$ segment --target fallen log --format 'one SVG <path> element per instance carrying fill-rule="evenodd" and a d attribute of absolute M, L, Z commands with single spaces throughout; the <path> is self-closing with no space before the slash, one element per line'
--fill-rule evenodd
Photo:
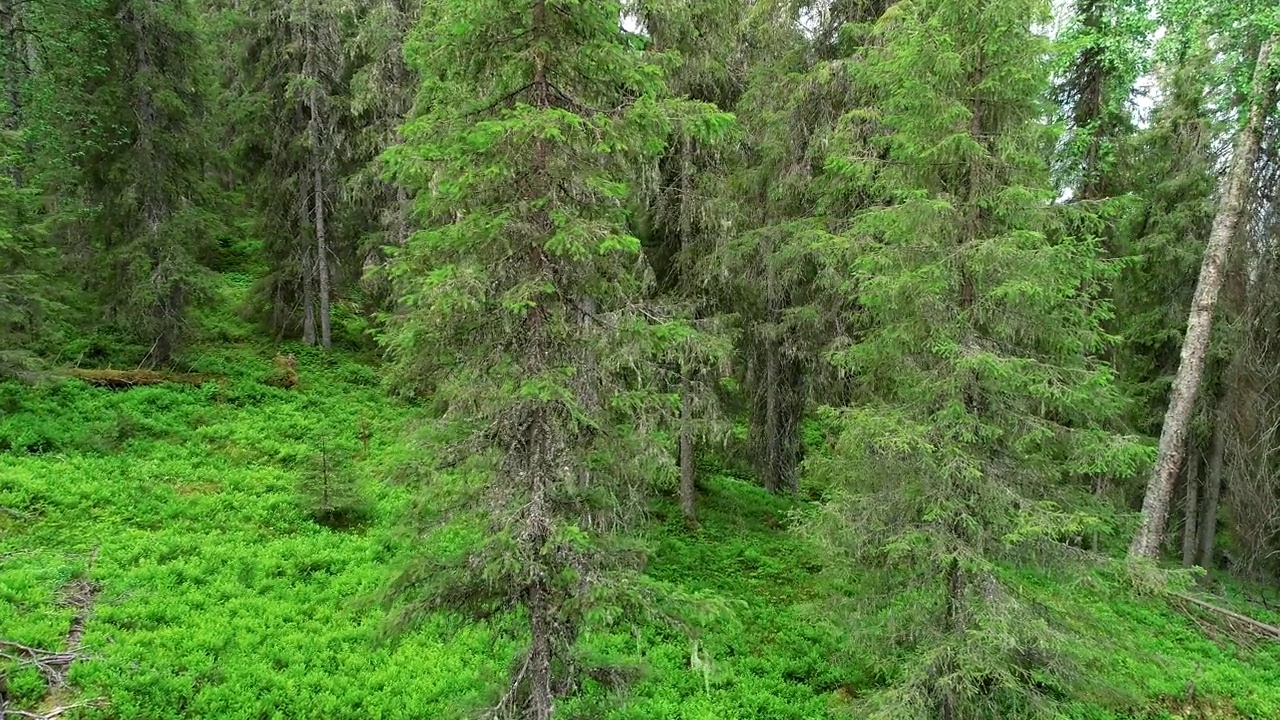
<path fill-rule="evenodd" d="M 1268 624 L 1247 616 L 1182 593 L 1174 593 L 1173 596 L 1178 599 L 1191 604 L 1203 610 L 1211 612 L 1229 620 L 1242 624 L 1258 634 L 1268 637 L 1280 643 L 1280 627 Z"/>
<path fill-rule="evenodd" d="M 170 383 L 198 386 L 219 379 L 215 375 L 174 373 L 145 370 L 94 370 L 73 368 L 60 371 L 61 375 L 76 378 L 95 386 L 121 389 L 142 386 Z"/>

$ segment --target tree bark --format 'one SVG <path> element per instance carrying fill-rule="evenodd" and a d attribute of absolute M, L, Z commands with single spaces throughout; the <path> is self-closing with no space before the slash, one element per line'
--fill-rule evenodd
<path fill-rule="evenodd" d="M 312 346 L 316 345 L 316 332 L 314 306 L 315 299 L 313 286 L 314 278 L 310 247 L 306 247 L 303 252 L 301 272 L 302 280 L 304 313 L 303 320 L 303 335 L 302 340 L 304 344 Z"/>
<path fill-rule="evenodd" d="M 692 384 L 688 377 L 686 368 L 681 390 L 680 463 L 680 503 L 683 516 L 687 526 L 697 526 L 693 423 L 693 409 Z"/>
<path fill-rule="evenodd" d="M 681 391 L 680 448 L 680 504 L 686 525 L 693 527 L 697 525 L 695 476 L 693 399 L 692 362 L 686 359 L 681 362 Z M 688 253 L 693 240 L 692 193 L 692 139 L 686 131 L 682 140 L 681 155 L 680 240 L 682 253 Z M 696 308 L 690 315 L 696 319 Z"/>
<path fill-rule="evenodd" d="M 320 343 L 326 350 L 332 347 L 330 300 L 331 296 L 330 277 L 328 263 L 328 252 L 325 219 L 325 206 L 323 196 L 324 186 L 321 168 L 317 162 L 314 171 L 315 195 L 315 222 L 317 246 L 317 270 L 319 290 L 320 330 Z"/>
<path fill-rule="evenodd" d="M 778 493 L 783 484 L 780 474 L 782 463 L 780 443 L 781 428 L 780 430 L 779 373 L 776 342 L 771 337 L 766 342 L 765 352 L 766 356 L 765 391 L 766 395 L 764 433 L 764 486 L 769 493 Z"/>
<path fill-rule="evenodd" d="M 1200 514 L 1198 557 L 1197 564 L 1207 570 L 1213 568 L 1213 554 L 1216 537 L 1218 509 L 1221 493 L 1223 475 L 1228 411 L 1226 390 L 1215 413 L 1215 418 L 1204 497 L 1203 507 Z"/>
<path fill-rule="evenodd" d="M 1184 480 L 1184 516 L 1182 545 L 1181 550 L 1183 567 L 1190 567 L 1195 564 L 1197 549 L 1197 534 L 1198 526 L 1197 519 L 1199 487 L 1200 483 L 1198 458 L 1192 457 L 1187 465 Z"/>
<path fill-rule="evenodd" d="M 320 342 L 325 349 L 331 348 L 330 278 L 328 262 L 324 192 L 325 186 L 323 174 L 323 137 L 321 126 L 318 85 L 320 80 L 315 57 L 316 29 L 314 23 L 309 22 L 307 59 L 309 79 L 312 83 L 309 94 L 311 153 L 313 178 L 314 225 L 316 240 L 316 273 L 318 277 L 319 300 Z"/>
<path fill-rule="evenodd" d="M 1223 267 L 1243 214 L 1253 167 L 1258 157 L 1262 127 L 1267 117 L 1275 83 L 1270 72 L 1270 56 L 1277 39 L 1273 35 L 1260 49 L 1252 85 L 1254 94 L 1246 125 L 1237 139 L 1233 162 L 1207 245 L 1190 313 L 1180 361 L 1162 431 L 1156 460 L 1144 497 L 1141 522 L 1129 549 L 1129 557 L 1156 559 L 1167 520 L 1173 487 L 1184 457 L 1187 431 L 1203 377 L 1214 312 L 1223 282 Z"/>

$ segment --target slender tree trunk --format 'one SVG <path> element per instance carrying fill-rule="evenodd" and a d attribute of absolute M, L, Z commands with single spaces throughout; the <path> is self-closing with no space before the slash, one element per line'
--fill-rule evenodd
<path fill-rule="evenodd" d="M 763 458 L 764 462 L 763 473 L 764 487 L 771 493 L 777 493 L 785 486 L 782 471 L 784 464 L 782 445 L 783 424 L 781 415 L 784 410 L 781 395 L 782 370 L 780 366 L 780 350 L 776 337 L 779 312 L 773 265 L 767 258 L 765 289 L 768 327 L 764 340 L 765 368 L 765 403 L 763 423 Z"/>
<path fill-rule="evenodd" d="M 302 342 L 313 347 L 316 343 L 316 331 L 314 307 L 315 300 L 314 293 L 314 274 L 310 247 L 306 247 L 303 253 L 301 270 L 304 312 L 303 321 L 303 333 Z"/>
<path fill-rule="evenodd" d="M 317 245 L 316 249 L 317 257 L 316 269 L 318 274 L 321 345 L 328 350 L 332 346 L 330 300 L 331 294 L 325 217 L 324 186 L 321 168 L 317 162 L 314 171 L 315 195 L 315 222 Z"/>
<path fill-rule="evenodd" d="M 1223 267 L 1243 214 L 1252 171 L 1258 156 L 1262 128 L 1270 108 L 1274 81 L 1270 72 L 1270 56 L 1277 39 L 1273 36 L 1260 48 L 1253 84 L 1253 100 L 1246 125 L 1237 139 L 1232 168 L 1211 231 L 1190 313 L 1179 366 L 1161 434 L 1157 457 L 1144 497 L 1141 523 L 1128 551 L 1131 557 L 1156 558 L 1167 521 L 1173 487 L 1183 460 L 1187 431 L 1202 380 L 1215 309 L 1223 282 Z"/>
<path fill-rule="evenodd" d="M 318 277 L 320 334 L 320 343 L 326 350 L 331 347 L 330 279 L 326 230 L 325 184 L 323 174 L 323 136 L 321 124 L 318 89 L 319 75 L 315 58 L 316 29 L 313 23 L 309 22 L 307 60 L 308 72 L 312 85 L 309 95 L 311 150 L 314 202 L 314 224 L 316 239 L 316 273 Z"/>
<path fill-rule="evenodd" d="M 396 247 L 406 247 L 409 234 L 410 204 L 407 190 L 403 186 L 397 185 L 396 191 L 395 227 L 393 241 Z"/>
<path fill-rule="evenodd" d="M 1224 389 L 1222 398 L 1219 402 L 1215 415 L 1203 504 L 1200 517 L 1198 556 L 1198 564 L 1207 570 L 1212 569 L 1217 527 L 1217 519 L 1223 479 L 1227 421 L 1229 410 L 1227 403 L 1229 391 Z"/>
<path fill-rule="evenodd" d="M 527 717 L 531 720 L 550 720 L 553 712 L 552 667 L 552 647 L 551 643 L 552 623 L 549 593 L 544 581 L 539 581 L 532 586 L 529 596 L 529 603 L 531 642 L 529 653 L 530 697 Z"/>
<path fill-rule="evenodd" d="M 683 360 L 681 370 L 681 409 L 680 432 L 680 504 L 686 524 L 691 527 L 697 526 L 694 445 L 693 389 L 691 361 Z M 680 240 L 682 252 L 688 253 L 692 242 L 692 194 L 692 139 L 686 131 L 682 141 L 681 158 Z M 696 308 L 691 315 L 696 319 Z"/>
<path fill-rule="evenodd" d="M 686 368 L 681 391 L 680 467 L 680 504 L 686 524 L 692 527 L 697 525 L 694 446 L 693 427 L 693 409 L 692 384 L 688 377 L 688 369 Z"/>
<path fill-rule="evenodd" d="M 1183 567 L 1190 567 L 1194 565 L 1198 548 L 1197 541 L 1198 524 L 1197 520 L 1199 487 L 1200 483 L 1199 472 L 1199 458 L 1192 456 L 1187 464 L 1184 481 L 1184 515 L 1182 545 L 1181 550 Z"/>
<path fill-rule="evenodd" d="M 151 262 L 150 279 L 153 294 L 150 311 L 152 316 L 154 339 L 148 358 L 152 366 L 166 364 L 171 360 L 176 338 L 181 294 L 180 279 L 172 276 L 174 271 L 160 243 L 161 230 L 170 210 L 166 201 L 153 192 L 141 198 L 148 258 Z M 151 160 L 155 159 L 152 140 L 157 124 L 155 101 L 148 86 L 139 83 L 136 111 L 137 121 L 135 142 L 140 150 Z M 135 13 L 130 16 L 135 40 L 136 78 L 147 78 L 150 73 L 150 57 L 145 41 L 148 30 L 143 20 Z M 162 171 L 152 164 L 149 171 L 158 174 Z"/>
<path fill-rule="evenodd" d="M 776 342 L 771 338 L 767 338 L 765 346 L 766 371 L 765 376 L 766 393 L 764 427 L 764 486 L 769 493 L 778 493 L 783 485 L 780 475 L 782 463 L 780 443 L 781 437 L 780 418 L 781 404 L 779 400 L 779 364 Z"/>
<path fill-rule="evenodd" d="M 550 483 L 558 465 L 564 458 L 558 457 L 547 412 L 541 408 L 533 412 L 518 453 L 517 463 L 522 466 L 523 483 L 530 494 L 522 542 L 533 555 L 531 577 L 526 596 L 529 618 L 530 642 L 526 679 L 529 694 L 523 717 L 533 720 L 551 720 L 554 704 L 553 645 L 555 609 L 551 593 L 551 585 L 553 574 L 542 554 L 551 537 Z M 528 315 L 534 338 L 528 362 L 529 371 L 537 373 L 547 365 L 547 350 L 545 346 L 545 308 L 539 308 Z"/>

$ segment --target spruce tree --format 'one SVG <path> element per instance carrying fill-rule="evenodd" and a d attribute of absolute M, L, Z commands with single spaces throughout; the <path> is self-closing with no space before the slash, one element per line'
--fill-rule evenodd
<path fill-rule="evenodd" d="M 413 106 L 418 81 L 404 58 L 404 44 L 421 11 L 420 3 L 403 0 L 368 0 L 360 5 L 354 36 L 349 39 L 348 52 L 356 69 L 350 84 L 351 125 L 358 129 L 353 138 L 357 167 L 347 181 L 363 235 L 357 256 L 361 263 L 363 296 L 366 312 L 370 314 L 389 309 L 391 288 L 385 276 L 387 257 L 382 246 L 403 247 L 410 232 L 411 198 L 407 187 L 385 179 L 386 166 L 379 157 L 383 151 L 400 141 L 398 130 Z"/>
<path fill-rule="evenodd" d="M 765 487 L 772 492 L 797 492 L 802 454 L 800 428 L 812 395 L 834 391 L 827 383 L 823 353 L 844 339 L 851 309 L 847 292 L 828 272 L 829 233 L 839 229 L 866 199 L 857 193 L 832 192 L 844 184 L 841 157 L 861 154 L 861 141 L 837 132 L 839 120 L 861 105 L 864 88 L 851 78 L 859 63 L 852 47 L 816 46 L 827 58 L 816 57 L 814 42 L 802 25 L 803 17 L 819 8 L 768 1 L 750 7 L 746 84 L 735 110 L 745 135 L 723 202 L 737 209 L 732 239 L 721 245 L 711 261 L 721 272 L 724 308 L 738 316 L 742 331 L 738 348 L 740 376 L 747 398 L 752 457 Z M 875 20 L 886 5 L 877 1 L 833 4 L 825 21 L 856 30 Z"/>
<path fill-rule="evenodd" d="M 886 11 L 866 49 L 865 82 L 873 83 L 880 155 L 864 159 L 864 175 L 885 204 L 861 213 L 844 237 L 855 260 L 849 268 L 863 326 L 850 347 L 832 358 L 853 377 L 850 404 L 823 411 L 841 428 L 834 455 L 815 458 L 809 469 L 837 487 L 810 527 L 845 559 L 882 576 L 897 597 L 876 609 L 888 614 L 879 641 L 892 682 L 869 702 L 870 717 L 958 719 L 1048 717 L 1067 665 L 1051 629 L 1003 567 L 1054 547 L 1054 538 L 1079 533 L 1085 521 L 1069 510 L 1072 474 L 1131 474 L 1143 457 L 1141 449 L 1103 429 L 1123 404 L 1106 366 L 1093 359 L 1105 337 L 1099 328 L 1107 306 L 1095 293 L 1108 277 L 1095 240 L 1066 236 L 1054 225 L 1041 100 L 1048 89 L 1046 40 L 1032 29 L 1047 16 L 1048 4 L 1037 0 L 906 0 Z"/>
<path fill-rule="evenodd" d="M 91 151 L 86 163 L 87 183 L 98 205 L 92 229 L 103 268 L 97 286 L 107 318 L 149 346 L 145 359 L 154 364 L 166 364 L 190 332 L 189 313 L 203 293 L 205 269 L 199 262 L 218 220 L 206 211 L 209 189 L 204 173 L 209 147 L 202 120 L 205 107 L 203 65 L 193 9 L 188 0 L 113 0 L 101 8 L 112 37 L 106 65 L 109 75 L 96 92 L 95 103 L 103 119 L 104 138 Z"/>
<path fill-rule="evenodd" d="M 672 116 L 692 117 L 692 105 L 668 100 L 659 61 L 621 28 L 619 2 L 559 3 L 548 0 L 435 0 L 427 5 L 407 54 L 423 78 L 417 115 L 401 129 L 405 142 L 388 155 L 395 173 L 416 195 L 421 230 L 392 259 L 401 304 L 384 336 L 403 388 L 427 382 L 444 413 L 432 430 L 445 455 L 430 487 L 465 487 L 450 529 L 400 581 L 401 598 L 419 597 L 418 608 L 445 607 L 482 617 L 517 608 L 524 618 L 523 649 L 513 662 L 507 687 L 493 701 L 498 716 L 546 720 L 597 663 L 586 652 L 588 640 L 640 595 L 642 549 L 628 541 L 654 473 L 672 465 L 668 447 L 653 434 L 670 412 L 671 395 L 660 393 L 652 354 L 685 337 L 687 324 L 650 319 L 643 304 L 649 279 L 637 239 L 628 232 L 628 199 L 632 186 L 665 148 Z M 458 533 L 472 541 L 459 549 Z"/>
<path fill-rule="evenodd" d="M 245 4 L 244 98 L 238 126 L 256 128 L 239 139 L 238 157 L 253 176 L 253 199 L 271 271 L 258 285 L 255 296 L 270 328 L 280 336 L 297 333 L 304 343 L 331 346 L 331 307 L 337 294 L 335 258 L 348 256 L 346 243 L 338 240 L 335 221 L 340 218 L 349 153 L 346 92 L 347 71 L 343 40 L 345 30 L 343 10 L 330 0 L 296 0 L 286 3 L 259 1 Z"/>
<path fill-rule="evenodd" d="M 36 213 L 37 189 L 27 185 L 19 185 L 23 167 L 19 150 L 21 141 L 16 132 L 4 130 L 0 132 L 0 378 L 22 375 L 32 368 L 29 349 L 43 313 L 49 265 L 48 249 Z M 0 101 L 1 110 L 5 101 Z"/>
<path fill-rule="evenodd" d="M 1109 197 L 1120 142 L 1132 131 L 1131 104 L 1136 80 L 1146 69 L 1146 58 L 1152 25 L 1148 0 L 1075 0 L 1069 27 L 1058 40 L 1068 64 L 1056 89 L 1065 117 L 1066 132 L 1062 139 L 1062 150 L 1058 158 L 1058 181 L 1061 187 L 1070 189 L 1074 198 L 1091 201 Z"/>
<path fill-rule="evenodd" d="M 716 249 L 730 232 L 732 212 L 725 212 L 726 156 L 730 154 L 728 138 L 722 136 L 712 144 L 698 141 L 708 117 L 697 104 L 690 118 L 674 117 L 671 146 L 658 165 L 656 182 L 643 189 L 644 252 L 655 273 L 655 304 L 667 307 L 670 313 L 687 320 L 696 331 L 688 335 L 670 362 L 670 378 L 680 396 L 679 455 L 679 498 L 686 524 L 697 525 L 696 466 L 698 446 L 724 441 L 730 430 L 719 393 L 733 350 L 725 308 L 716 302 L 719 268 L 715 263 Z M 678 52 L 679 61 L 668 81 L 673 94 L 721 107 L 732 107 L 738 93 L 733 60 L 739 53 L 742 3 L 738 0 L 643 2 L 640 19 L 654 50 Z M 718 127 L 729 128 L 732 117 L 724 113 L 713 118 Z"/>
<path fill-rule="evenodd" d="M 33 263 L 36 247 L 32 224 L 34 206 L 32 189 L 24 187 L 28 168 L 22 149 L 25 126 L 22 110 L 23 102 L 24 60 L 19 51 L 24 45 L 19 33 L 25 29 L 17 3 L 0 1 L 0 74 L 4 81 L 4 92 L 0 99 L 0 349 L 0 378 L 18 374 L 28 363 L 21 350 L 29 339 L 29 327 L 37 286 Z"/>

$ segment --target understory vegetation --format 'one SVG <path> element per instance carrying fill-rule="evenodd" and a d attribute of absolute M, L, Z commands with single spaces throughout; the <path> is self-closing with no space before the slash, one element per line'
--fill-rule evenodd
<path fill-rule="evenodd" d="M 415 553 L 415 535 L 401 521 L 415 501 L 407 469 L 422 461 L 404 440 L 415 423 L 412 405 L 389 401 L 368 358 L 349 351 L 322 353 L 302 344 L 279 346 L 256 338 L 251 327 L 224 323 L 224 341 L 194 350 L 183 370 L 217 374 L 224 379 L 197 387 L 159 385 L 121 391 L 67 379 L 31 388 L 12 382 L 1 385 L 0 522 L 0 623 L 5 641 L 33 648 L 62 648 L 75 617 L 85 614 L 82 656 L 65 675 L 71 690 L 51 687 L 37 665 L 16 669 L 6 679 L 10 706 L 46 711 L 77 699 L 98 701 L 75 711 L 87 718 L 450 717 L 483 702 L 516 648 L 501 632 L 515 617 L 474 623 L 444 612 L 428 616 L 408 634 L 394 633 L 385 608 L 388 583 Z M 883 632 L 896 604 L 913 611 L 919 597 L 874 574 L 843 574 L 820 560 L 821 551 L 792 530 L 824 488 L 806 486 L 798 498 L 769 494 L 729 458 L 709 456 L 699 465 L 700 526 L 686 527 L 673 486 L 659 497 L 643 530 L 654 542 L 647 573 L 709 603 L 705 629 L 694 634 L 657 621 L 592 639 L 597 653 L 624 653 L 635 660 L 635 677 L 622 698 L 603 683 L 591 683 L 567 711 L 572 716 L 622 718 L 839 718 L 854 712 L 859 700 L 895 682 L 900 660 L 866 641 Z M 1102 571 L 1072 577 L 1026 571 L 1012 581 L 1062 621 L 1086 683 L 1062 711 L 1072 719 L 1271 718 L 1280 712 L 1280 643 L 1243 644 L 1210 617 L 1181 612 L 1160 596 L 1134 597 L 1128 579 Z M 314 483 L 323 450 L 358 521 L 329 527 L 321 516 Z M 1267 589 L 1230 582 L 1221 589 L 1241 611 L 1275 623 L 1280 614 L 1257 606 Z M 298 385 L 290 390 L 270 384 L 277 350 L 297 356 Z M 67 594 L 82 579 L 95 588 L 88 608 L 78 608 Z M 244 290 L 232 275 L 224 284 L 228 298 Z"/>

